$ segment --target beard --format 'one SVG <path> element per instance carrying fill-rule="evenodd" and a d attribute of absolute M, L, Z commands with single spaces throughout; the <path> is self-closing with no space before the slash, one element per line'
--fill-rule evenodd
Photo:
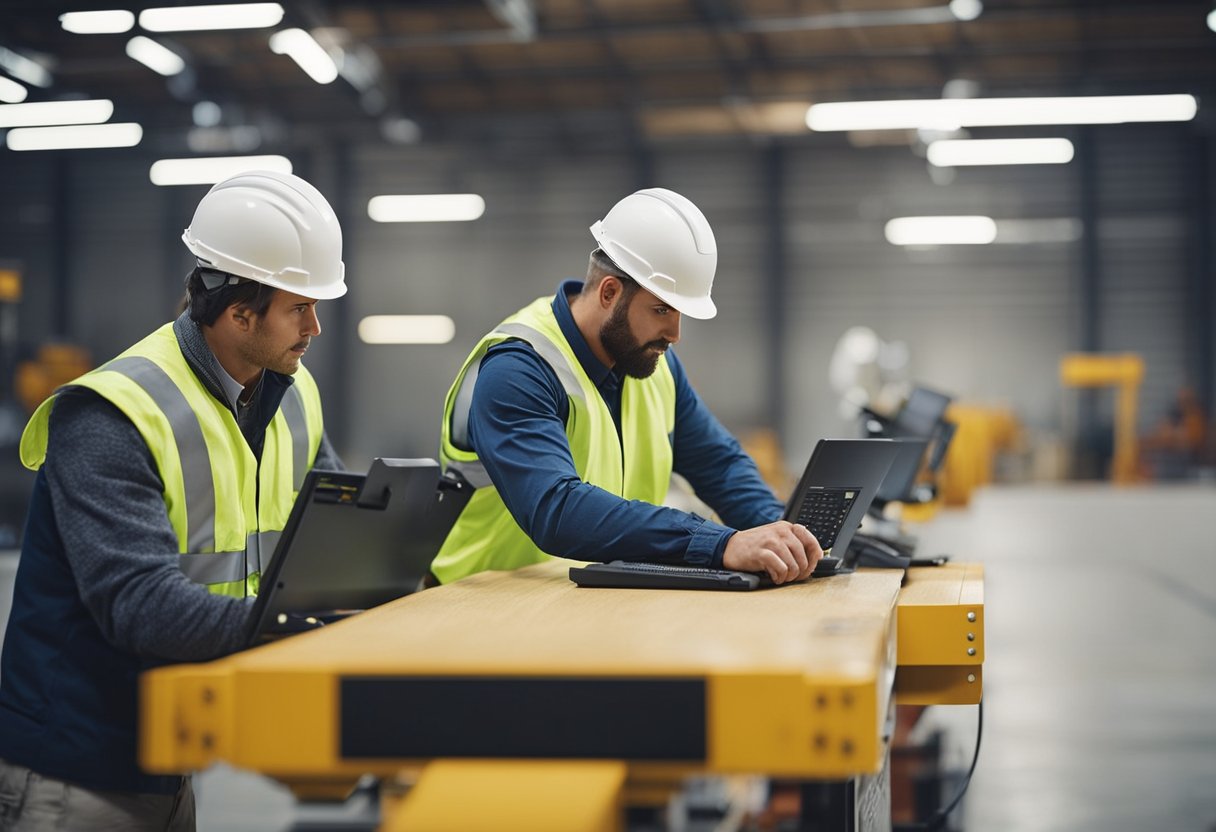
<path fill-rule="evenodd" d="M 608 319 L 600 329 L 600 338 L 605 350 L 615 360 L 615 366 L 628 376 L 639 379 L 646 379 L 656 371 L 658 361 L 669 345 L 666 340 L 661 339 L 643 344 L 639 342 L 630 329 L 627 317 L 628 303 L 619 302 Z"/>
<path fill-rule="evenodd" d="M 305 338 L 285 350 L 275 344 L 271 335 L 265 331 L 261 317 L 255 323 L 251 338 L 245 343 L 242 352 L 242 357 L 251 364 L 285 375 L 293 375 L 298 371 L 301 358 L 289 350 L 308 346 L 310 339 Z"/>

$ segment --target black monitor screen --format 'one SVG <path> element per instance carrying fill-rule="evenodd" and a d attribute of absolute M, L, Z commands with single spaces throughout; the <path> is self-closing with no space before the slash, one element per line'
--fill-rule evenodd
<path fill-rule="evenodd" d="M 936 432 L 952 397 L 917 386 L 912 392 L 903 407 L 892 421 L 890 435 L 894 437 L 913 437 L 930 438 Z"/>
<path fill-rule="evenodd" d="M 921 438 L 903 438 L 898 440 L 899 452 L 886 474 L 879 488 L 875 499 L 876 503 L 898 502 L 904 500 L 912 490 L 921 467 L 929 441 Z"/>

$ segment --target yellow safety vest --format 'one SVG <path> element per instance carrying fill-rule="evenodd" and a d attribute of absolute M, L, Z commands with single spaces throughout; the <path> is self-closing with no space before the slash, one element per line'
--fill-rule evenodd
<path fill-rule="evenodd" d="M 484 570 L 509 570 L 551 559 L 540 550 L 514 521 L 476 453 L 467 449 L 467 425 L 473 390 L 482 359 L 490 347 L 510 339 L 527 341 L 555 372 L 570 400 L 566 431 L 576 469 L 582 480 L 626 499 L 661 504 L 668 492 L 673 456 L 670 438 L 675 422 L 675 383 L 665 355 L 649 379 L 626 378 L 623 385 L 620 437 L 608 407 L 562 333 L 552 309 L 552 297 L 542 297 L 510 317 L 485 336 L 468 357 L 448 393 L 445 405 L 440 454 L 445 469 L 458 470 L 476 489 L 432 565 L 433 574 L 444 584 Z"/>
<path fill-rule="evenodd" d="M 139 430 L 151 452 L 161 478 L 167 514 L 178 539 L 179 567 L 189 578 L 216 593 L 241 597 L 257 593 L 261 571 L 268 563 L 304 477 L 315 461 L 323 430 L 320 396 L 311 374 L 301 365 L 266 431 L 260 466 L 239 428 L 232 411 L 208 391 L 184 358 L 171 324 L 165 325 L 109 362 L 66 386 L 90 388 L 118 407 Z M 50 413 L 55 399 L 54 394 L 39 406 L 24 430 L 20 446 L 22 463 L 36 471 L 46 459 Z"/>

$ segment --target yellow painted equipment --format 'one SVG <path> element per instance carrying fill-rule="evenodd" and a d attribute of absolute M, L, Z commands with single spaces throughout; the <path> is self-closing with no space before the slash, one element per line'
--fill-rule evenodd
<path fill-rule="evenodd" d="M 983 568 L 977 564 L 947 564 L 940 567 L 910 570 L 900 593 L 898 609 L 898 666 L 896 688 L 898 704 L 973 704 L 979 702 L 982 692 L 982 667 L 984 655 Z"/>
<path fill-rule="evenodd" d="M 1075 353 L 1064 356 L 1060 366 L 1060 378 L 1063 385 L 1077 387 L 1117 387 L 1114 448 L 1111 470 L 1112 481 L 1122 484 L 1133 483 L 1137 478 L 1138 443 L 1137 432 L 1138 391 L 1144 375 L 1144 361 L 1138 354 L 1113 354 Z"/>

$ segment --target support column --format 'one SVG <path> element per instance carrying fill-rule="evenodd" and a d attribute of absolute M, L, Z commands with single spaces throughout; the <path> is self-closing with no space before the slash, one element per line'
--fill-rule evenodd
<path fill-rule="evenodd" d="M 1216 249 L 1213 245 L 1214 219 L 1212 204 L 1212 190 L 1216 185 L 1216 139 L 1200 135 L 1192 141 L 1191 165 L 1184 167 L 1184 174 L 1189 180 L 1192 251 L 1183 317 L 1186 323 L 1187 377 L 1205 411 L 1210 414 L 1216 401 L 1216 339 L 1213 335 L 1212 321 L 1216 319 L 1213 285 L 1216 281 Z"/>
<path fill-rule="evenodd" d="M 763 296 L 771 301 L 766 308 L 771 311 L 763 356 L 765 363 L 765 385 L 768 413 L 778 437 L 784 448 L 786 409 L 785 385 L 787 326 L 787 314 L 789 289 L 787 272 L 786 237 L 784 213 L 785 149 L 774 140 L 763 152 L 763 217 L 766 231 L 764 245 Z"/>
<path fill-rule="evenodd" d="M 1100 209 L 1099 204 L 1099 174 L 1097 137 L 1094 128 L 1082 127 L 1078 135 L 1079 209 L 1082 226 L 1080 276 L 1078 303 L 1079 330 L 1074 349 L 1086 353 L 1098 352 L 1102 348 L 1101 327 L 1101 311 L 1102 269 L 1099 236 Z M 1076 390 L 1077 402 L 1077 418 L 1074 454 L 1073 475 L 1082 478 L 1095 478 L 1103 476 L 1104 460 L 1100 459 L 1097 447 L 1100 443 L 1099 436 L 1106 436 L 1098 424 L 1097 400 L 1095 391 L 1087 389 Z"/>

